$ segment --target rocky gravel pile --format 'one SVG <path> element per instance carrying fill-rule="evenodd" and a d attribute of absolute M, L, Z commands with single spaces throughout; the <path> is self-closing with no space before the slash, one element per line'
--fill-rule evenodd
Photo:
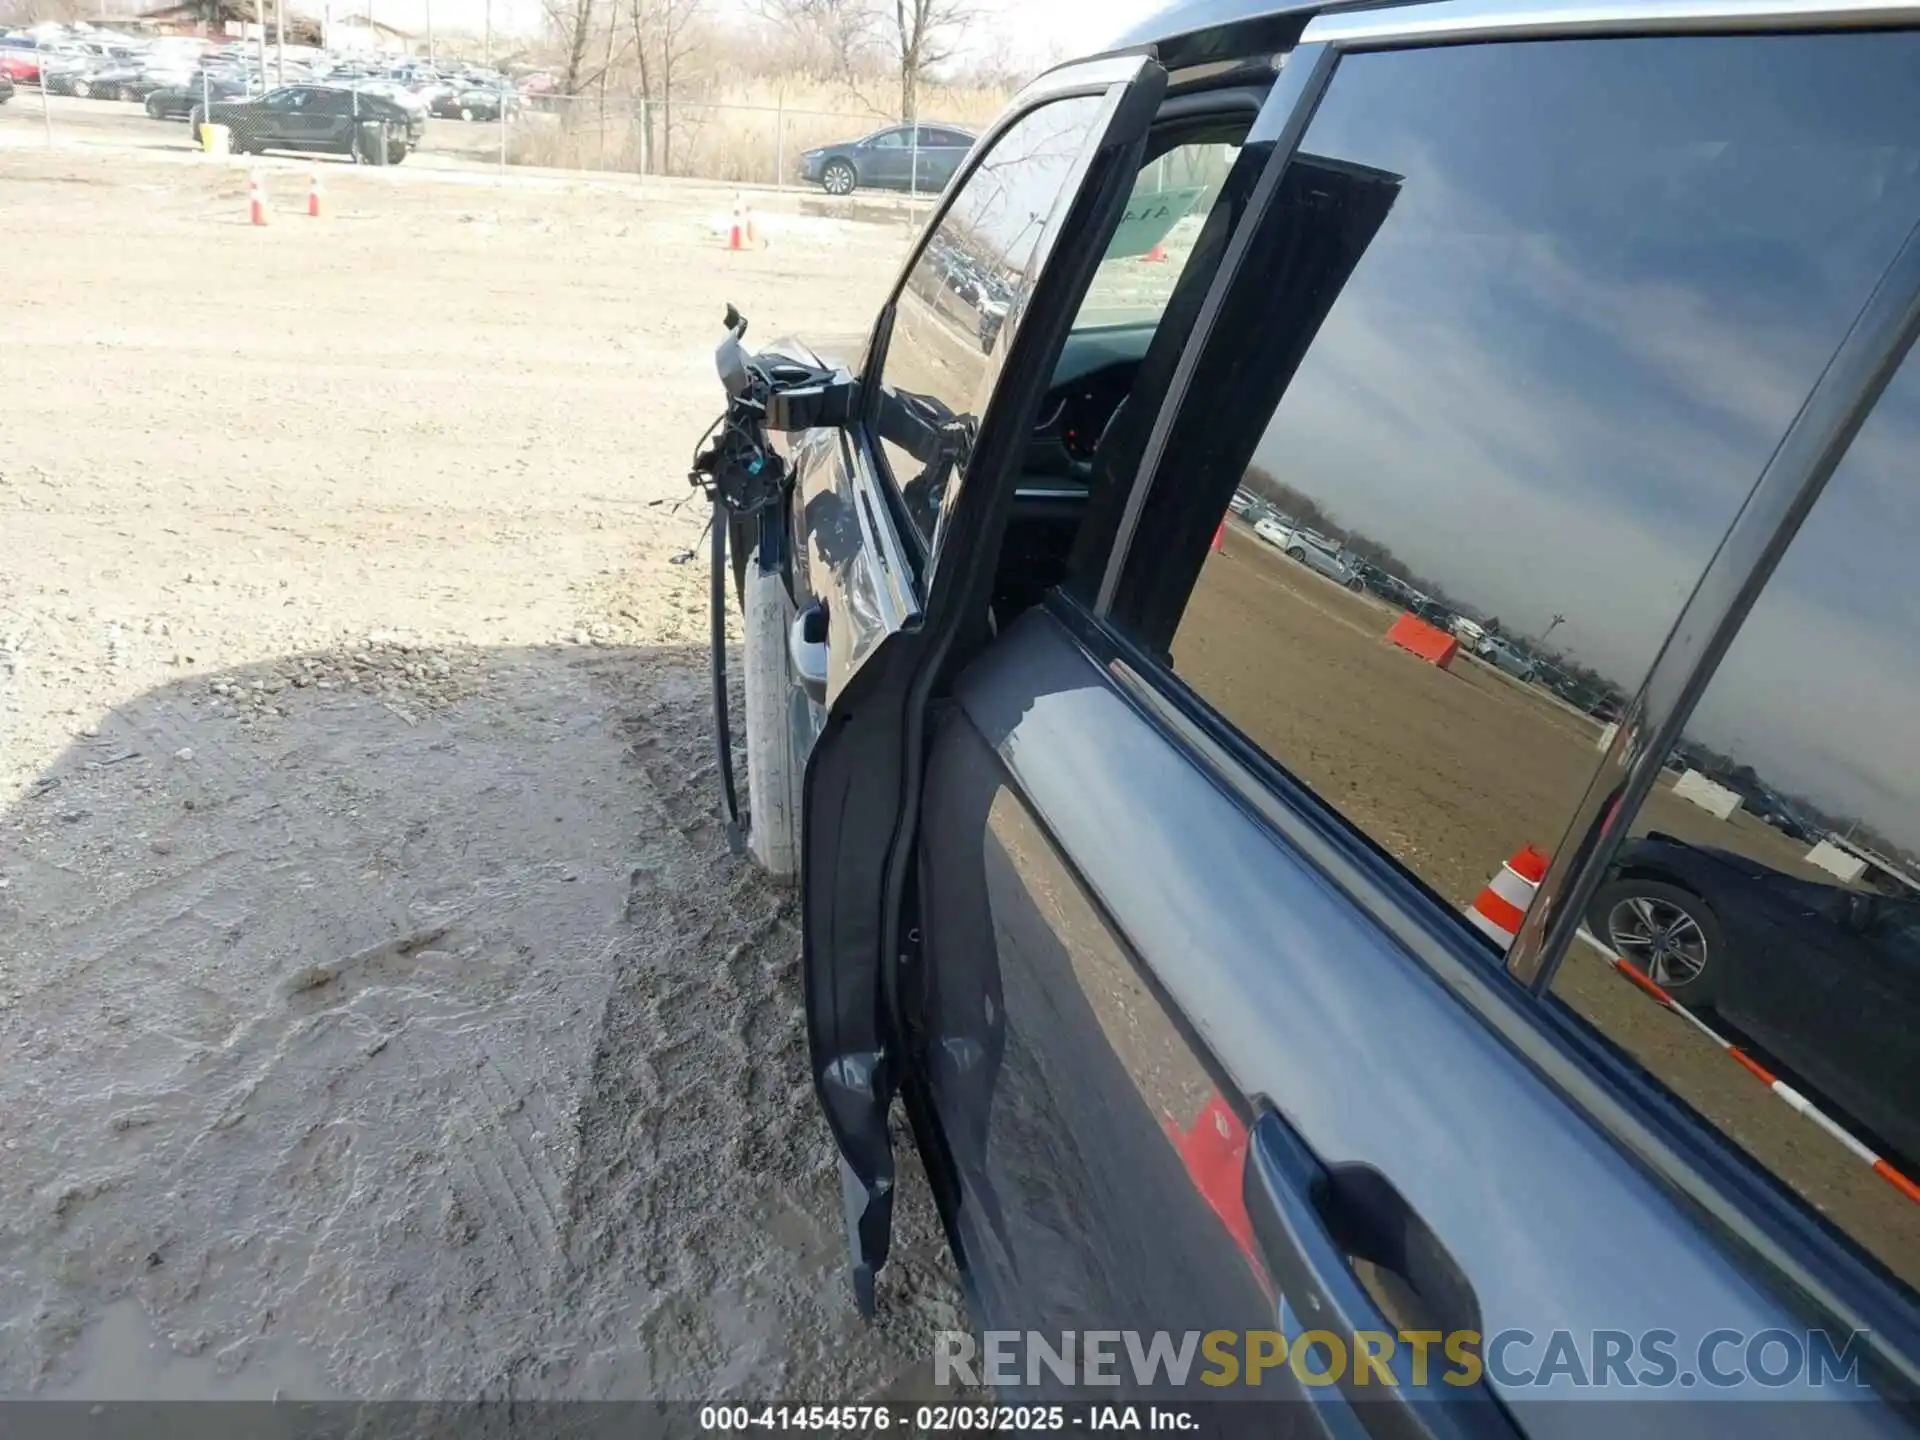
<path fill-rule="evenodd" d="M 288 690 L 343 691 L 374 697 L 410 723 L 463 697 L 480 659 L 471 647 L 436 644 L 400 633 L 377 631 L 361 636 L 337 650 L 283 658 L 260 672 L 257 666 L 246 678 L 215 676 L 206 684 L 215 715 L 236 720 L 243 728 L 287 715 Z"/>

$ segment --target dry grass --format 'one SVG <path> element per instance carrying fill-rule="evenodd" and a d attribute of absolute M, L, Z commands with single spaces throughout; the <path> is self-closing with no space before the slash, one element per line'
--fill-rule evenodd
<path fill-rule="evenodd" d="M 707 88 L 698 96 L 676 101 L 670 110 L 653 105 L 653 172 L 741 183 L 768 183 L 791 176 L 796 157 L 805 149 L 859 136 L 894 119 L 883 107 L 886 95 L 857 92 L 846 86 L 803 79 L 785 82 L 749 80 Z M 510 163 L 639 172 L 643 155 L 641 106 L 626 96 L 610 93 L 548 103 L 554 108 L 527 113 L 515 123 L 509 138 Z M 932 87 L 925 90 L 922 111 L 928 117 L 978 130 L 1004 109 L 1009 94 L 1000 90 Z"/>

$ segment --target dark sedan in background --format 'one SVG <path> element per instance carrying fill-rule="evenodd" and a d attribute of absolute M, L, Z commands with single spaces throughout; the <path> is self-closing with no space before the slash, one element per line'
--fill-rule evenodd
<path fill-rule="evenodd" d="M 1605 943 L 1691 1008 L 1707 1009 L 1723 1017 L 1912 1162 L 1920 1161 L 1920 1064 L 1909 1038 L 1920 1033 L 1920 898 L 1880 895 L 1799 879 L 1732 851 L 1692 845 L 1656 831 L 1626 845 L 1588 911 L 1589 924 Z"/>
<path fill-rule="evenodd" d="M 236 153 L 257 153 L 270 149 L 355 155 L 367 163 L 399 163 L 424 135 L 425 115 L 381 96 L 333 86 L 305 85 L 279 88 L 256 98 L 213 103 L 205 117 L 229 128 L 231 149 Z M 195 104 L 189 118 L 196 128 L 201 121 L 202 107 Z"/>
<path fill-rule="evenodd" d="M 510 113 L 517 108 L 517 98 L 512 92 L 482 87 L 468 87 L 441 92 L 433 97 L 428 108 L 434 117 L 474 121 L 497 121 L 501 118 L 503 107 Z"/>
<path fill-rule="evenodd" d="M 194 110 L 209 100 L 216 101 L 240 99 L 247 96 L 250 89 L 244 80 L 228 76 L 195 77 L 181 84 L 167 86 L 150 92 L 144 103 L 146 114 L 153 119 L 180 120 L 189 118 Z"/>
<path fill-rule="evenodd" d="M 975 136 L 952 126 L 924 125 L 890 127 L 855 141 L 808 150 L 799 157 L 799 177 L 835 195 L 846 195 L 861 187 L 936 193 L 944 189 L 975 142 Z"/>

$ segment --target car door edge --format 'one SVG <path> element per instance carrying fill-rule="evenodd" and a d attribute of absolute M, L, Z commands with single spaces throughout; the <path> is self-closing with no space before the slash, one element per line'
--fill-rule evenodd
<path fill-rule="evenodd" d="M 816 1091 L 839 1150 L 843 1205 L 856 1301 L 870 1315 L 890 1242 L 894 1168 L 888 1114 L 902 1078 L 897 974 L 912 927 L 904 918 L 913 863 L 926 707 L 961 626 L 965 598 L 991 583 L 991 567 L 976 548 L 965 571 L 936 571 L 921 625 L 888 635 L 835 698 L 826 728 L 808 760 L 804 803 L 808 838 L 832 836 L 833 845 L 802 845 L 803 963 L 810 1055 Z M 1006 496 L 997 471 L 1017 456 L 1027 417 L 1045 384 L 1045 367 L 1035 348 L 1057 345 L 1099 253 L 1079 254 L 1058 242 L 1061 235 L 1104 234 L 1132 185 L 1118 161 L 1141 147 L 1166 85 L 1166 74 L 1148 52 L 1067 66 L 1033 82 L 974 151 L 981 156 L 1022 114 L 1079 93 L 1114 97 L 1063 196 L 1065 221 L 1039 248 L 1028 316 L 991 373 L 970 479 L 953 502 L 962 540 L 1004 523 Z M 877 324 L 865 373 L 876 376 L 884 364 L 891 305 Z M 944 204 L 914 247 L 900 277 L 909 276 L 944 210 Z M 961 171 L 945 191 L 949 205 L 965 182 Z M 868 385 L 866 418 L 872 418 L 878 387 Z M 1007 396 L 999 382 L 1010 373 L 1017 389 Z M 1082 262 L 1056 270 L 1056 255 Z M 941 544 L 955 526 L 943 516 Z"/>

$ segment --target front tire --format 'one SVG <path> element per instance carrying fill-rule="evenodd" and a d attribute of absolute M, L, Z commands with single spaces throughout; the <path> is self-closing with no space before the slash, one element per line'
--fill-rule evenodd
<path fill-rule="evenodd" d="M 71 88 L 72 95 L 76 98 L 88 98 L 92 92 L 90 83 L 84 80 L 74 82 Z"/>
<path fill-rule="evenodd" d="M 1296 547 L 1286 550 L 1287 556 L 1297 562 L 1305 564 L 1306 559 L 1306 554 L 1303 548 Z"/>
<path fill-rule="evenodd" d="M 474 111 L 469 107 L 463 106 L 459 112 L 459 119 L 464 122 L 472 122 L 475 117 Z"/>
<path fill-rule="evenodd" d="M 1589 923 L 1606 946 L 1660 986 L 1677 1001 L 1690 1007 L 1712 1005 L 1727 965 L 1723 934 L 1714 911 L 1694 893 L 1661 881 L 1639 878 L 1623 878 L 1604 885 L 1589 909 Z"/>
<path fill-rule="evenodd" d="M 828 194 L 836 196 L 850 195 L 857 186 L 857 175 L 850 163 L 842 160 L 837 160 L 829 163 L 823 172 L 822 179 L 822 186 Z"/>
<path fill-rule="evenodd" d="M 792 715 L 793 690 L 787 640 L 796 614 L 781 573 L 763 574 L 756 555 L 749 558 L 744 575 L 744 650 L 748 788 L 748 847 L 755 860 L 769 875 L 782 879 L 797 878 L 800 869 L 802 787 L 805 757 L 794 754 Z"/>

